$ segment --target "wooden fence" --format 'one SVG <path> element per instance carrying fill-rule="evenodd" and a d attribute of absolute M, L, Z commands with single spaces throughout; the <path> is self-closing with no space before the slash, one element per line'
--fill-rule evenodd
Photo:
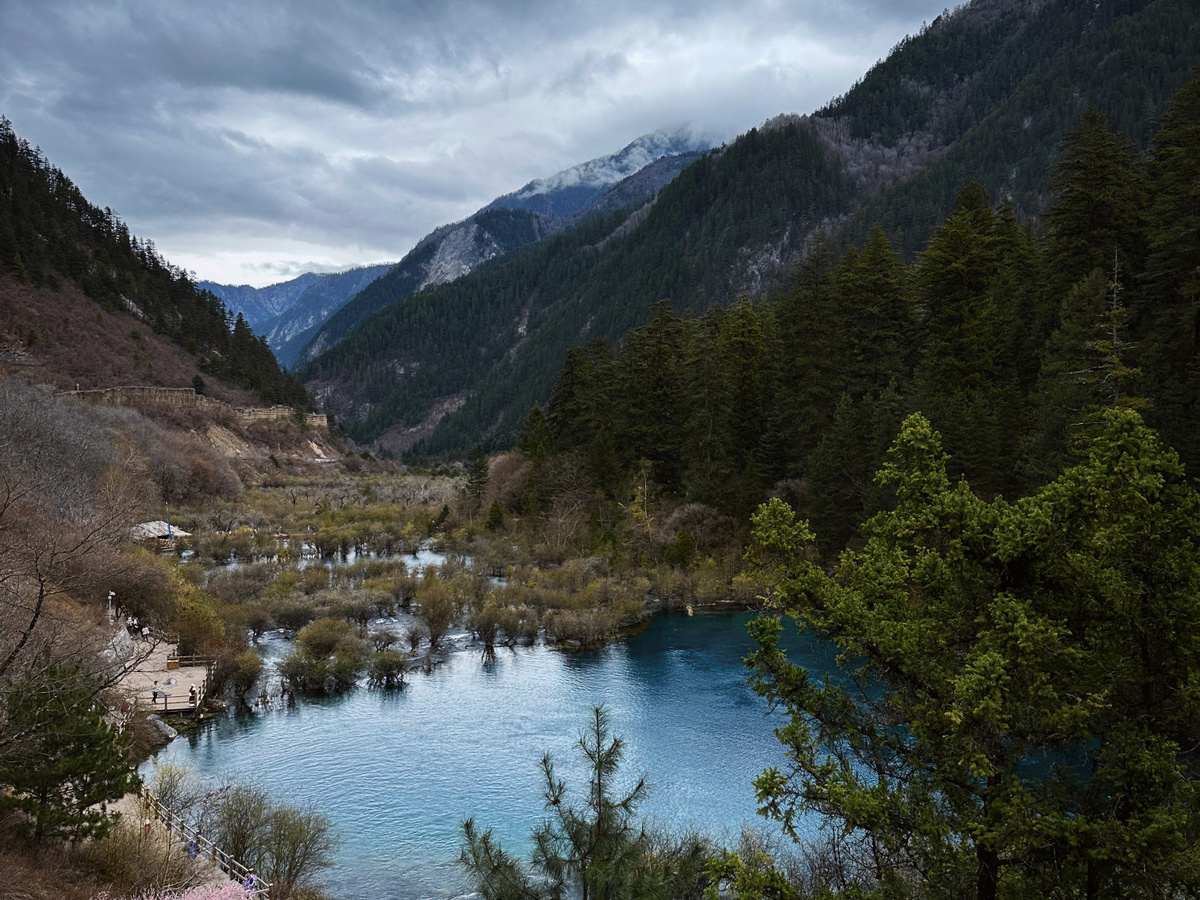
<path fill-rule="evenodd" d="M 167 828 L 169 835 L 177 833 L 190 856 L 210 858 L 230 879 L 240 884 L 244 884 L 251 870 L 218 847 L 210 840 L 163 804 L 147 789 L 143 788 L 142 797 L 145 807 Z M 259 879 L 254 889 L 247 891 L 247 896 L 260 900 L 271 900 L 272 885 Z"/>
<path fill-rule="evenodd" d="M 162 692 L 162 707 L 158 707 L 158 697 L 153 698 L 155 710 L 163 712 L 192 712 L 197 715 L 208 693 L 216 661 L 210 657 L 199 655 L 180 656 L 175 652 L 171 652 L 167 659 L 167 672 L 176 671 L 181 668 L 204 667 L 205 674 L 197 688 L 196 698 L 194 702 L 186 695 L 181 693 L 177 700 L 171 693 Z"/>

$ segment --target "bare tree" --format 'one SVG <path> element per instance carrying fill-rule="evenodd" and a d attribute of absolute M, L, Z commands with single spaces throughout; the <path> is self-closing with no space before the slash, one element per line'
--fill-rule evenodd
<path fill-rule="evenodd" d="M 136 660 L 103 655 L 103 629 L 87 626 L 84 614 L 59 600 L 65 595 L 84 598 L 120 565 L 116 547 L 127 535 L 140 490 L 122 469 L 128 454 L 79 405 L 16 381 L 0 382 L 0 701 L 49 668 L 68 670 L 80 663 L 94 688 L 83 702 L 91 702 L 96 694 L 112 686 Z M 14 726 L 0 710 L 0 756 L 10 752 L 52 721 L 46 720 Z M 72 715 L 75 710 L 59 710 L 60 715 Z"/>

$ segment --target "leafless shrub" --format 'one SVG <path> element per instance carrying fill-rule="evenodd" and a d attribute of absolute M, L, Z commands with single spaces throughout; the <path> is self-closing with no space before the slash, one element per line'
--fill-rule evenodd
<path fill-rule="evenodd" d="M 400 641 L 401 635 L 394 629 L 389 627 L 385 627 L 371 633 L 370 637 L 373 645 L 376 652 L 380 652 L 390 649 Z"/>
<path fill-rule="evenodd" d="M 230 569 L 219 570 L 210 576 L 207 583 L 207 589 L 210 593 L 228 603 L 241 604 L 254 600 L 261 596 L 281 571 L 277 563 L 257 563 L 241 565 Z"/>
<path fill-rule="evenodd" d="M 418 589 L 417 600 L 419 607 L 418 612 L 427 631 L 431 648 L 435 650 L 457 616 L 457 610 L 450 585 L 436 575 L 427 574 Z"/>
<path fill-rule="evenodd" d="M 194 810 L 198 810 L 204 798 L 206 789 L 204 784 L 194 771 L 165 763 L 157 768 L 148 786 L 151 793 L 165 806 L 179 815 L 187 816 Z"/>
<path fill-rule="evenodd" d="M 412 652 L 416 652 L 425 636 L 426 632 L 424 625 L 420 623 L 414 623 L 407 628 L 404 635 L 406 641 Z"/>
<path fill-rule="evenodd" d="M 677 508 L 662 521 L 661 532 L 665 541 L 671 541 L 680 529 L 686 529 L 698 553 L 711 554 L 729 545 L 733 540 L 733 520 L 712 507 L 699 503 L 688 503 Z"/>
<path fill-rule="evenodd" d="M 139 896 L 156 892 L 191 887 L 201 883 L 180 843 L 161 840 L 157 834 L 146 834 L 137 822 L 120 821 L 110 833 L 101 840 L 84 844 L 77 850 L 76 865 L 86 875 L 109 886 L 110 893 L 120 896 Z"/>
<path fill-rule="evenodd" d="M 272 614 L 277 626 L 296 633 L 315 618 L 315 612 L 313 604 L 299 600 L 283 601 L 272 608 Z"/>
<path fill-rule="evenodd" d="M 547 638 L 560 644 L 574 643 L 583 648 L 599 646 L 608 641 L 619 625 L 618 613 L 608 608 L 594 608 L 590 609 L 552 609 L 543 616 Z"/>
<path fill-rule="evenodd" d="M 497 612 L 498 625 L 509 642 L 522 641 L 531 644 L 535 640 L 540 628 L 540 621 L 538 613 L 534 608 L 523 605 L 501 605 Z"/>
<path fill-rule="evenodd" d="M 416 597 L 420 579 L 410 576 L 403 576 L 395 579 L 392 588 L 392 595 L 398 605 L 407 609 Z"/>
<path fill-rule="evenodd" d="M 171 570 L 175 567 L 168 560 L 139 548 L 127 551 L 123 556 L 123 564 L 115 567 L 104 583 L 115 595 L 116 602 L 125 613 L 135 615 L 142 621 L 165 625 L 174 613 L 174 592 L 171 581 Z"/>
<path fill-rule="evenodd" d="M 488 485 L 484 501 L 485 506 L 497 501 L 504 508 L 511 511 L 519 511 L 525 494 L 531 464 L 523 454 L 512 452 L 498 455 L 490 461 Z"/>

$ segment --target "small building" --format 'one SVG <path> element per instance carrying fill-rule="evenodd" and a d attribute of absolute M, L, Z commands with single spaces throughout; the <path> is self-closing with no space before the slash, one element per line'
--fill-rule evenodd
<path fill-rule="evenodd" d="M 175 539 L 182 537 L 190 537 L 191 533 L 169 525 L 166 521 L 156 520 L 140 523 L 131 528 L 131 539 L 136 542 L 143 543 L 153 542 L 159 546 L 170 546 Z"/>

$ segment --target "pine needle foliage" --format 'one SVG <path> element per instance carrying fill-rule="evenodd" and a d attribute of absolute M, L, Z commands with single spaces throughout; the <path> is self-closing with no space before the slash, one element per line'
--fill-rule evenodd
<path fill-rule="evenodd" d="M 662 900 L 682 893 L 688 878 L 697 879 L 703 850 L 698 843 L 664 852 L 661 843 L 635 817 L 648 789 L 643 778 L 625 793 L 615 787 L 623 752 L 623 741 L 612 735 L 609 713 L 598 705 L 578 745 L 590 765 L 586 801 L 580 806 L 569 804 L 567 784 L 557 776 L 552 758 L 547 754 L 540 763 L 545 781 L 546 820 L 531 833 L 533 847 L 528 868 L 502 849 L 489 830 L 481 832 L 472 818 L 463 823 L 463 847 L 460 860 L 485 900 L 556 900 L 577 895 L 582 900 Z"/>

